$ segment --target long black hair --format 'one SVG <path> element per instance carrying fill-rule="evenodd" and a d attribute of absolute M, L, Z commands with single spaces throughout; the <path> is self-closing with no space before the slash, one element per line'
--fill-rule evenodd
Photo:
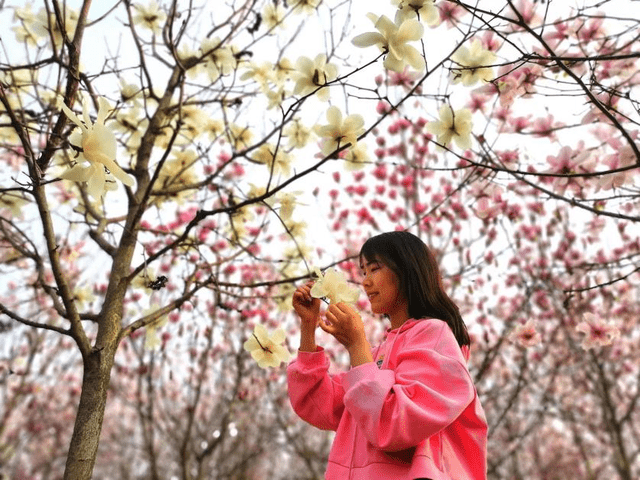
<path fill-rule="evenodd" d="M 409 317 L 414 319 L 433 318 L 445 321 L 451 329 L 459 345 L 470 345 L 470 340 L 467 329 L 457 306 L 445 292 L 443 288 L 439 267 L 433 254 L 420 238 L 406 231 L 394 231 L 377 235 L 370 238 L 363 244 L 359 255 L 367 261 L 379 261 L 388 267 L 398 276 L 400 291 L 407 300 Z"/>

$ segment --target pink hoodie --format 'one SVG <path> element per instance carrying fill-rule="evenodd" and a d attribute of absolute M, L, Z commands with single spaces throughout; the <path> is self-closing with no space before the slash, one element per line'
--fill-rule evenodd
<path fill-rule="evenodd" d="M 429 478 L 435 480 L 486 480 L 486 453 L 487 423 L 472 380 L 466 366 L 468 348 L 461 349 L 448 325 L 439 319 L 407 320 L 400 328 L 388 331 L 385 341 L 373 351 L 375 363 L 367 363 L 335 375 L 328 375 L 329 362 L 321 347 L 315 352 L 300 352 L 287 369 L 290 401 L 297 414 L 304 420 L 320 429 L 336 431 L 326 470 L 326 480 L 412 480 L 418 478 Z"/>

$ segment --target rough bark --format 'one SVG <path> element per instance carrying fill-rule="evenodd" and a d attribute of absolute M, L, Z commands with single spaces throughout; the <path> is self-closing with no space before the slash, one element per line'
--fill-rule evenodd
<path fill-rule="evenodd" d="M 100 350 L 94 349 L 84 360 L 83 384 L 76 418 L 65 469 L 64 480 L 87 480 L 91 479 L 96 458 L 103 421 L 110 378 L 116 348 L 104 348 Z"/>

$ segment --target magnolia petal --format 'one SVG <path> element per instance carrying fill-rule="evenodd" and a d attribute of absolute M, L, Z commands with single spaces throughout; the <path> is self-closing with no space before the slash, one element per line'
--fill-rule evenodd
<path fill-rule="evenodd" d="M 91 171 L 91 167 L 84 165 L 76 164 L 76 165 L 62 173 L 59 177 L 60 178 L 77 182 L 83 182 L 87 181 L 90 177 Z"/>
<path fill-rule="evenodd" d="M 414 19 L 405 20 L 400 26 L 396 38 L 397 42 L 405 43 L 409 41 L 416 41 L 421 39 L 424 33 L 424 28 L 420 22 Z"/>
<path fill-rule="evenodd" d="M 82 101 L 83 113 L 83 118 L 84 122 L 87 127 L 88 131 L 92 130 L 91 129 L 90 127 L 92 124 L 89 112 L 89 103 L 86 95 L 83 95 Z"/>
<path fill-rule="evenodd" d="M 276 354 L 277 358 L 284 362 L 288 361 L 291 357 L 291 355 L 287 348 L 282 345 L 275 345 L 273 348 L 275 354 Z"/>
<path fill-rule="evenodd" d="M 398 73 L 402 73 L 405 67 L 405 63 L 401 60 L 398 59 L 392 55 L 388 54 L 383 62 L 383 66 L 388 70 L 394 71 Z"/>
<path fill-rule="evenodd" d="M 110 103 L 103 97 L 99 97 L 99 107 L 98 114 L 96 122 L 96 125 L 104 125 L 104 122 L 108 114 L 111 109 Z"/>
<path fill-rule="evenodd" d="M 254 336 L 252 335 L 248 340 L 244 342 L 243 346 L 244 350 L 251 352 L 257 349 L 260 349 L 260 344 L 259 346 L 258 342 Z"/>
<path fill-rule="evenodd" d="M 119 180 L 126 185 L 130 187 L 134 186 L 134 178 L 130 175 L 124 172 L 113 160 L 109 158 L 105 155 L 100 152 L 97 152 L 97 156 L 99 157 L 99 161 Z"/>
<path fill-rule="evenodd" d="M 374 45 L 378 45 L 384 48 L 387 44 L 387 41 L 384 36 L 377 32 L 368 32 L 357 36 L 352 39 L 352 44 L 359 48 L 363 48 L 368 47 Z"/>
<path fill-rule="evenodd" d="M 279 328 L 272 333 L 269 340 L 275 344 L 280 344 L 284 342 L 286 338 L 286 334 L 284 330 L 285 329 Z"/>
<path fill-rule="evenodd" d="M 103 195 L 105 191 L 105 179 L 106 175 L 102 166 L 98 166 L 98 168 L 92 168 L 93 171 L 87 183 L 87 191 L 92 197 L 96 199 L 100 199 Z"/>
<path fill-rule="evenodd" d="M 424 59 L 417 49 L 411 46 L 405 46 L 404 57 L 405 61 L 415 69 L 420 71 L 424 69 L 425 65 Z"/>
<path fill-rule="evenodd" d="M 342 121 L 342 114 L 340 110 L 337 106 L 330 106 L 326 113 L 326 117 L 330 125 L 334 126 L 337 125 L 341 125 Z"/>
<path fill-rule="evenodd" d="M 74 112 L 66 105 L 62 99 L 62 97 L 58 97 L 58 105 L 69 119 L 84 131 L 88 131 L 87 126 L 83 124 Z"/>
<path fill-rule="evenodd" d="M 389 39 L 397 30 L 397 25 L 386 16 L 382 14 L 378 19 L 375 24 L 375 28 L 382 33 L 385 39 Z"/>

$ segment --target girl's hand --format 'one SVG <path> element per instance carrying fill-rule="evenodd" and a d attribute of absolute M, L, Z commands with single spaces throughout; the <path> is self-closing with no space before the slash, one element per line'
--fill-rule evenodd
<path fill-rule="evenodd" d="M 345 346 L 350 353 L 355 349 L 364 349 L 368 350 L 369 346 L 366 337 L 363 323 L 359 314 L 352 307 L 345 303 L 339 303 L 330 305 L 326 312 L 325 316 L 329 324 L 322 322 L 318 323 L 322 329 L 336 338 L 341 344 Z"/>
<path fill-rule="evenodd" d="M 310 292 L 314 282 L 311 281 L 297 288 L 293 295 L 292 302 L 294 309 L 300 318 L 303 325 L 316 327 L 320 319 L 320 308 L 321 300 L 318 298 L 313 298 Z"/>

